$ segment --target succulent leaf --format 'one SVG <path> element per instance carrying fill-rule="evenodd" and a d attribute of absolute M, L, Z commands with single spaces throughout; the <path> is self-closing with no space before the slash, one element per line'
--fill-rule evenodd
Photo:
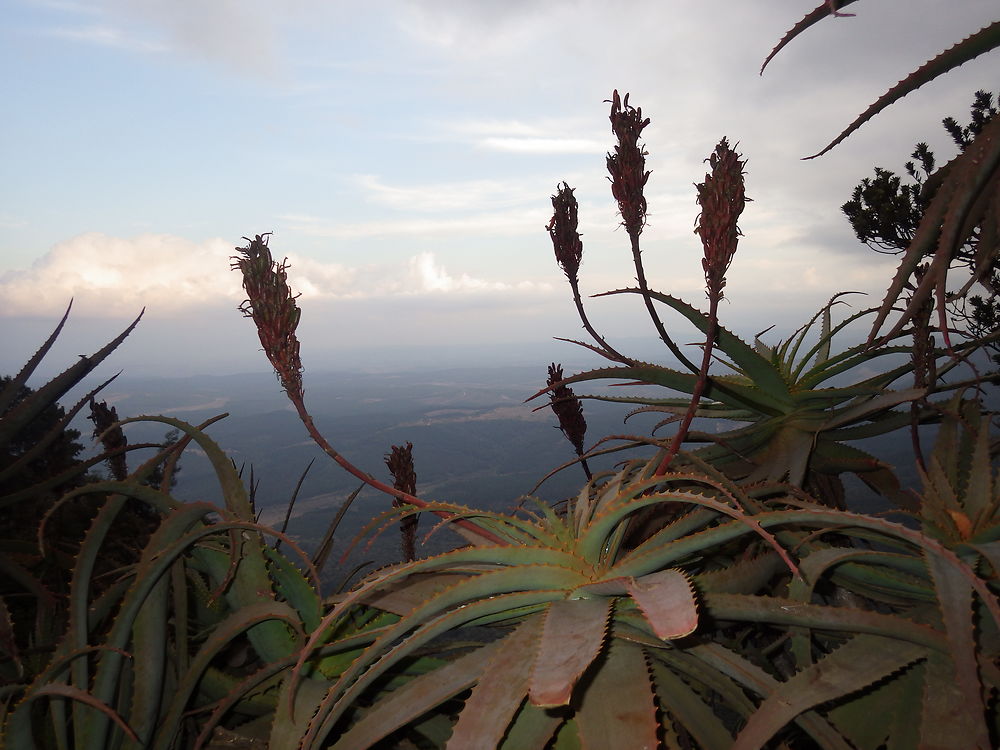
<path fill-rule="evenodd" d="M 733 750 L 750 750 L 761 747 L 786 724 L 804 711 L 820 704 L 842 698 L 870 685 L 924 657 L 927 652 L 921 647 L 871 635 L 858 635 L 813 665 L 799 672 L 783 683 L 769 695 L 740 731 L 733 745 Z"/>
<path fill-rule="evenodd" d="M 698 610 L 693 588 L 689 579 L 677 569 L 669 569 L 648 574 L 637 579 L 631 579 L 627 585 L 628 592 L 642 611 L 657 636 L 664 640 L 672 640 L 686 636 L 694 632 L 698 624 Z"/>
<path fill-rule="evenodd" d="M 610 597 L 554 601 L 548 606 L 537 647 L 528 695 L 532 704 L 542 707 L 567 705 L 578 680 L 598 656 L 605 642 L 612 601 Z"/>

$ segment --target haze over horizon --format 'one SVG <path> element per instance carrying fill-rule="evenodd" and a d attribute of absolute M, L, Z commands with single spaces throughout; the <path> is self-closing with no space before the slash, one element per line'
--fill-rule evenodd
<path fill-rule="evenodd" d="M 604 155 L 612 146 L 606 99 L 616 87 L 653 120 L 647 129 L 649 222 L 642 245 L 651 286 L 700 305 L 703 299 L 693 183 L 703 179 L 705 156 L 726 135 L 749 161 L 743 239 L 729 276 L 721 321 L 745 336 L 777 323 L 776 335 L 787 335 L 841 289 L 865 291 L 877 303 L 896 262 L 860 246 L 838 208 L 876 164 L 899 172 L 916 141 L 928 141 L 944 161 L 953 151 L 939 122 L 945 114 L 965 119 L 973 90 L 996 88 L 996 64 L 977 59 L 896 104 L 820 160 L 800 161 L 823 146 L 891 84 L 946 47 L 995 18 L 996 0 L 887 2 L 852 6 L 857 17 L 823 20 L 780 53 L 761 77 L 756 74 L 769 49 L 818 1 L 739 3 L 636 1 L 627 12 L 598 1 L 500 4 L 395 0 L 365 4 L 227 2 L 199 5 L 171 2 L 11 0 L 1 34 L 6 114 L 0 126 L 9 176 L 0 189 L 0 324 L 5 328 L 2 371 L 19 368 L 75 298 L 56 368 L 108 341 L 145 306 L 145 319 L 109 364 L 138 374 L 221 374 L 268 369 L 252 327 L 235 309 L 243 295 L 227 260 L 243 236 L 271 230 L 274 255 L 291 259 L 291 286 L 301 293 L 303 357 L 307 369 L 390 366 L 401 356 L 413 366 L 508 357 L 525 360 L 578 351 L 550 337 L 582 335 L 544 227 L 551 213 L 549 198 L 563 179 L 577 190 L 585 250 L 580 282 L 586 295 L 631 285 L 634 271 L 606 179 Z M 589 303 L 594 322 L 610 339 L 653 336 L 636 298 L 605 298 Z M 683 324 L 677 339 L 691 342 L 696 333 Z"/>

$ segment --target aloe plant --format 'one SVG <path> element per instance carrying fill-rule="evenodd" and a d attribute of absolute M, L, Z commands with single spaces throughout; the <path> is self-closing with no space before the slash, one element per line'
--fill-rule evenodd
<path fill-rule="evenodd" d="M 909 361 L 848 385 L 831 386 L 828 382 L 862 367 L 870 367 L 878 358 L 909 355 L 913 349 L 904 341 L 872 350 L 864 343 L 836 352 L 832 340 L 851 323 L 872 314 L 873 310 L 861 310 L 834 324 L 832 310 L 839 299 L 834 298 L 794 335 L 772 346 L 757 339 L 752 347 L 720 325 L 715 346 L 727 357 L 722 361 L 731 374 L 710 375 L 694 416 L 744 423 L 733 429 L 687 433 L 686 440 L 712 444 L 698 451 L 700 457 L 726 469 L 731 476 L 751 480 L 785 480 L 800 486 L 815 486 L 816 475 L 836 477 L 845 472 L 854 473 L 884 495 L 899 500 L 898 485 L 887 465 L 847 443 L 852 440 L 883 435 L 910 424 L 910 411 L 896 408 L 922 399 L 934 392 L 946 392 L 963 387 L 963 383 L 935 384 L 931 387 L 890 389 L 893 384 L 912 373 L 915 365 Z M 564 378 L 563 384 L 614 379 L 661 386 L 687 395 L 695 392 L 699 377 L 649 362 L 595 369 Z M 580 394 L 580 398 L 638 405 L 637 411 L 661 411 L 671 415 L 666 422 L 688 413 L 690 397 L 660 398 Z M 651 291 L 647 294 L 684 316 L 704 334 L 711 323 L 699 310 L 676 298 Z M 935 421 L 939 412 L 926 404 L 918 408 L 920 420 Z M 955 360 L 942 361 L 936 373 L 940 376 L 957 367 Z M 818 323 L 821 332 L 814 342 L 807 337 Z M 975 349 L 977 342 L 958 347 L 958 351 Z M 940 361 L 947 353 L 937 350 L 932 356 Z"/>
<path fill-rule="evenodd" d="M 362 605 L 384 608 L 399 615 L 316 700 L 317 714 L 300 742 L 303 747 L 367 748 L 378 745 L 437 711 L 455 717 L 447 748 L 654 747 L 754 748 L 803 733 L 822 747 L 878 747 L 893 730 L 895 747 L 916 736 L 930 743 L 946 713 L 971 697 L 971 679 L 980 693 L 997 685 L 997 670 L 987 668 L 981 680 L 967 660 L 979 647 L 967 640 L 973 624 L 972 597 L 985 606 L 991 633 L 1000 618 L 995 596 L 970 566 L 931 538 L 893 523 L 804 503 L 772 486 L 756 500 L 722 477 L 703 473 L 657 475 L 658 456 L 594 478 L 560 516 L 541 503 L 519 517 L 442 505 L 440 509 L 473 518 L 509 543 L 502 546 L 462 549 L 380 571 L 338 601 L 326 617 L 331 622 Z M 857 597 L 851 606 L 837 606 L 818 596 L 831 572 L 842 568 L 838 581 L 890 588 L 923 607 L 909 618 L 897 600 L 895 615 Z M 692 510 L 634 548 L 624 544 L 628 519 L 648 507 L 679 505 Z M 454 640 L 467 646 L 437 667 L 372 698 L 372 692 L 416 655 Z M 928 696 L 904 729 L 854 718 L 888 709 L 899 692 Z M 949 720 L 969 731 L 967 748 L 988 737 L 995 710 L 979 698 Z M 299 696 L 299 671 L 326 640 L 320 625 L 300 655 L 288 689 Z M 856 538 L 857 544 L 829 546 L 808 529 Z M 902 551 L 878 554 L 864 546 L 873 537 Z M 487 625 L 497 636 L 472 645 L 468 635 Z M 387 511 L 376 523 L 389 523 L 407 511 Z M 785 581 L 786 594 L 770 593 L 774 580 Z M 800 547 L 797 560 L 785 549 L 783 542 Z M 831 715 L 819 709 L 831 703 L 839 707 Z M 771 651 L 768 662 L 759 657 L 764 645 Z"/>
<path fill-rule="evenodd" d="M 68 599 L 68 623 L 46 665 L 11 695 L 15 703 L 4 721 L 4 738 L 10 747 L 36 747 L 171 748 L 188 745 L 201 733 L 208 737 L 220 720 L 191 722 L 188 714 L 209 715 L 220 699 L 230 700 L 224 731 L 251 737 L 261 728 L 240 728 L 258 716 L 266 716 L 263 732 L 273 724 L 294 725 L 295 718 L 282 713 L 273 678 L 282 669 L 290 669 L 303 636 L 319 624 L 323 608 L 316 568 L 292 540 L 255 522 L 247 492 L 230 459 L 200 428 L 166 417 L 141 419 L 167 424 L 185 435 L 178 443 L 163 450 L 123 480 L 97 482 L 70 491 L 59 503 L 70 504 L 98 494 L 106 498 L 77 552 Z M 209 458 L 227 506 L 221 508 L 202 502 L 182 503 L 145 482 L 159 464 L 193 440 Z M 159 516 L 159 522 L 138 560 L 122 572 L 103 592 L 95 593 L 92 581 L 94 567 L 106 548 L 126 499 L 143 503 Z M 331 624 L 338 638 L 312 666 L 318 674 L 336 674 L 365 640 L 364 630 L 378 624 L 378 618 Z M 281 537 L 294 554 L 290 558 L 264 543 L 264 535 Z M 241 666 L 226 666 L 226 654 L 245 652 Z"/>

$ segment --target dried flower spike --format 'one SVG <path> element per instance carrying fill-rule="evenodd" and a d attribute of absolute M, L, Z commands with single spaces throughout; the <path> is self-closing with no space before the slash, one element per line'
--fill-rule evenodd
<path fill-rule="evenodd" d="M 645 169 L 645 157 L 647 153 L 639 143 L 642 131 L 650 122 L 649 118 L 643 119 L 641 109 L 632 107 L 628 103 L 628 93 L 622 102 L 616 89 L 613 94 L 610 118 L 613 132 L 618 140 L 614 154 L 607 155 L 607 165 L 612 185 L 612 193 L 618 203 L 623 225 L 631 236 L 638 237 L 645 223 L 647 204 L 642 191 L 651 173 Z"/>
<path fill-rule="evenodd" d="M 574 189 L 564 182 L 551 199 L 554 213 L 546 228 L 551 237 L 557 262 L 572 283 L 576 283 L 583 250 L 582 242 L 578 230 L 578 204 L 574 194 Z"/>
<path fill-rule="evenodd" d="M 725 276 L 737 249 L 738 238 L 742 235 L 737 223 L 748 199 L 745 195 L 744 172 L 745 161 L 740 161 L 740 155 L 731 148 L 724 136 L 708 160 L 712 171 L 705 176 L 705 181 L 697 185 L 697 201 L 702 209 L 696 221 L 695 233 L 702 239 L 704 254 L 702 262 L 709 298 L 721 299 L 726 282 Z"/>
<path fill-rule="evenodd" d="M 587 426 L 583 413 L 582 404 L 573 392 L 571 388 L 565 385 L 554 385 L 563 380 L 562 366 L 553 363 L 548 366 L 548 376 L 547 383 L 549 387 L 556 386 L 550 390 L 550 405 L 558 420 L 560 429 L 573 446 L 578 456 L 582 456 L 584 452 L 584 442 Z"/>
<path fill-rule="evenodd" d="M 392 445 L 390 454 L 385 455 L 385 462 L 394 480 L 393 484 L 394 488 L 411 496 L 416 494 L 416 477 L 412 455 L 412 442 L 407 442 L 404 446 Z M 401 543 L 404 559 L 409 562 L 415 559 L 415 541 L 418 518 L 417 514 L 411 514 L 401 520 Z M 394 498 L 393 507 L 401 507 L 404 503 L 398 498 Z"/>
<path fill-rule="evenodd" d="M 279 264 L 271 258 L 266 235 L 256 235 L 246 248 L 235 248 L 240 255 L 232 257 L 231 268 L 240 270 L 243 276 L 243 285 L 248 297 L 239 307 L 245 316 L 253 318 L 263 348 L 274 368 L 284 389 L 293 398 L 302 398 L 302 367 L 299 354 L 299 344 L 295 332 L 301 312 L 287 283 L 287 258 Z"/>

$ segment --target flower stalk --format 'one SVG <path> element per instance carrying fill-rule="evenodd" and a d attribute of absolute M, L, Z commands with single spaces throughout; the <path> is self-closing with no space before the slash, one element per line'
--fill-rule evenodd
<path fill-rule="evenodd" d="M 682 422 L 656 472 L 657 476 L 664 474 L 686 437 L 707 383 L 713 348 L 718 332 L 718 305 L 724 294 L 727 273 L 736 251 L 741 232 L 737 224 L 748 200 L 745 194 L 745 162 L 729 144 L 724 136 L 709 157 L 710 172 L 706 174 L 704 182 L 696 184 L 697 200 L 701 210 L 696 220 L 695 233 L 700 237 L 703 247 L 702 264 L 709 302 L 708 327 L 698 379 L 693 390 L 690 404 Z"/>
<path fill-rule="evenodd" d="M 385 463 L 394 479 L 393 487 L 407 495 L 416 495 L 416 476 L 413 462 L 412 451 L 413 446 L 410 441 L 403 445 L 391 445 L 391 452 L 385 456 Z M 418 515 L 414 513 L 403 518 L 400 523 L 401 535 L 401 548 L 405 562 L 411 562 L 416 558 L 415 547 L 416 532 L 418 523 Z M 399 496 L 393 499 L 393 507 L 402 507 L 405 503 Z"/>
<path fill-rule="evenodd" d="M 293 295 L 287 283 L 288 258 L 279 263 L 274 261 L 268 249 L 268 233 L 254 237 L 246 248 L 235 248 L 240 255 L 232 258 L 231 268 L 240 270 L 243 276 L 243 285 L 248 297 L 239 307 L 244 316 L 253 318 L 261 344 L 283 387 L 293 400 L 302 398 L 302 366 L 299 354 L 299 344 L 295 332 L 301 312 L 296 303 L 297 295 Z"/>
<path fill-rule="evenodd" d="M 252 319 L 257 327 L 258 335 L 265 352 L 296 411 L 310 436 L 324 452 L 346 471 L 375 489 L 418 507 L 426 507 L 427 503 L 414 495 L 391 487 L 358 468 L 334 448 L 319 431 L 305 405 L 301 374 L 302 366 L 299 356 L 299 343 L 294 332 L 300 317 L 300 312 L 287 281 L 287 259 L 279 264 L 273 261 L 268 247 L 267 234 L 256 236 L 246 248 L 236 248 L 239 255 L 232 258 L 231 268 L 243 274 L 243 285 L 248 297 L 239 307 L 244 316 Z M 457 532 L 474 544 L 503 543 L 496 535 L 463 518 L 453 522 Z M 452 514 L 442 511 L 434 511 L 436 515 L 449 519 Z"/>
<path fill-rule="evenodd" d="M 618 204 L 623 226 L 629 236 L 638 285 L 649 315 L 661 339 L 677 359 L 692 371 L 698 369 L 684 354 L 668 334 L 653 304 L 643 267 L 639 239 L 646 222 L 647 203 L 644 194 L 644 188 L 651 173 L 645 167 L 645 157 L 648 153 L 639 141 L 642 131 L 650 122 L 649 118 L 643 118 L 641 108 L 630 107 L 627 93 L 622 101 L 616 89 L 609 101 L 612 105 L 610 117 L 612 130 L 618 141 L 613 153 L 607 154 L 607 166 L 612 186 L 612 193 Z"/>
<path fill-rule="evenodd" d="M 583 252 L 583 244 L 578 229 L 578 202 L 574 195 L 574 189 L 564 182 L 561 186 L 557 186 L 557 193 L 551 197 L 553 215 L 546 228 L 552 241 L 556 261 L 568 279 L 573 295 L 575 305 L 583 325 L 602 351 L 603 356 L 613 360 L 626 363 L 631 361 L 609 345 L 605 339 L 594 329 L 587 316 L 579 289 L 578 272 Z"/>
<path fill-rule="evenodd" d="M 588 480 L 593 478 L 585 457 L 584 442 L 587 426 L 583 411 L 582 404 L 570 387 L 562 384 L 563 378 L 562 365 L 553 363 L 548 366 L 547 386 L 549 387 L 550 406 L 559 421 L 559 428 L 567 439 L 573 446 Z"/>

